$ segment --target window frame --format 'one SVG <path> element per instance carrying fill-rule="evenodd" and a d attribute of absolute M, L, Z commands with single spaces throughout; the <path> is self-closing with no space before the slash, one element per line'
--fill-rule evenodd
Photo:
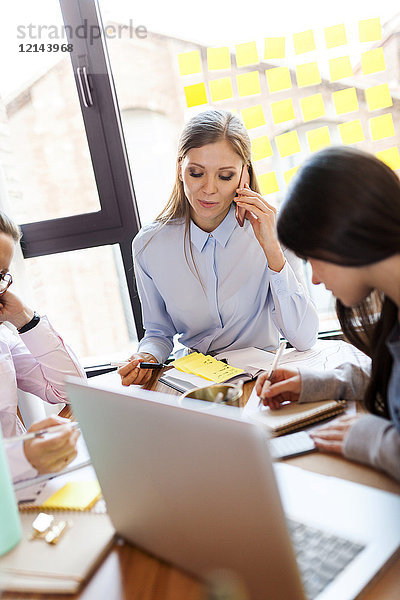
<path fill-rule="evenodd" d="M 97 0 L 59 0 L 68 42 L 74 46 L 70 56 L 101 208 L 99 211 L 36 222 L 21 224 L 23 236 L 21 242 L 24 259 L 106 245 L 119 244 L 138 340 L 144 336 L 141 311 L 133 270 L 132 242 L 141 226 L 123 132 L 120 112 L 109 60 L 99 6 Z M 99 32 L 99 36 L 94 39 L 80 38 L 69 34 L 86 24 L 89 31 Z M 82 87 L 82 69 L 86 69 L 88 88 Z M 93 103 L 88 103 L 89 92 Z"/>

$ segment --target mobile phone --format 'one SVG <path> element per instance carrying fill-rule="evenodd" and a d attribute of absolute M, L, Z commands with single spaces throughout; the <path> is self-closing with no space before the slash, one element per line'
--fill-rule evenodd
<path fill-rule="evenodd" d="M 240 227 L 243 227 L 246 216 L 246 209 L 237 205 L 236 204 L 235 216 L 238 223 Z M 243 165 L 242 168 L 238 188 L 244 187 L 245 183 L 250 184 L 250 177 L 247 165 Z"/>

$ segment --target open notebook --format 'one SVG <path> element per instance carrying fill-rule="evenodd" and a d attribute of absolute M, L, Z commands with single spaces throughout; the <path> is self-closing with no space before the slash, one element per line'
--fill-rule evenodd
<path fill-rule="evenodd" d="M 346 406 L 346 402 L 333 400 L 296 404 L 283 404 L 279 410 L 271 410 L 267 407 L 259 406 L 259 399 L 254 388 L 248 401 L 242 412 L 242 418 L 255 422 L 260 423 L 266 427 L 272 436 L 279 436 L 294 431 L 344 412 Z"/>

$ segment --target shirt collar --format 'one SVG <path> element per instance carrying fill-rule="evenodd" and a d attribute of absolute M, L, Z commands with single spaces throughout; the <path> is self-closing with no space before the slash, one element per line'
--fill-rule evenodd
<path fill-rule="evenodd" d="M 232 204 L 229 211 L 224 219 L 216 229 L 211 232 L 211 234 L 222 247 L 225 247 L 237 224 L 235 217 L 235 207 L 233 203 Z M 191 241 L 200 253 L 203 250 L 205 245 L 209 238 L 210 234 L 200 229 L 191 219 L 190 226 L 190 231 Z"/>

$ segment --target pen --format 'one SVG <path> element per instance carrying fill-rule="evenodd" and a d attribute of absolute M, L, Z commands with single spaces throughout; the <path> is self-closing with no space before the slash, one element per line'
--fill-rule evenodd
<path fill-rule="evenodd" d="M 168 365 L 165 365 L 167 364 L 156 362 L 157 363 L 150 362 L 142 362 L 138 364 L 138 368 L 145 369 L 160 369 Z M 111 366 L 120 368 L 125 366 L 129 364 L 131 361 L 122 361 L 118 362 L 111 362 L 110 365 Z"/>
<path fill-rule="evenodd" d="M 267 378 L 267 380 L 271 381 L 272 376 L 278 365 L 280 359 L 283 352 L 286 347 L 286 341 L 283 341 L 280 345 L 276 353 L 269 372 Z M 262 399 L 260 396 L 258 407 L 262 403 Z"/>
<path fill-rule="evenodd" d="M 74 428 L 78 428 L 78 422 L 71 422 L 73 421 L 47 428 L 32 432 L 28 432 L 19 436 L 14 436 L 6 438 L 2 438 L 5 443 L 13 443 L 22 441 L 26 441 L 46 434 L 50 434 L 57 433 L 63 430 L 66 425 L 70 425 Z"/>

